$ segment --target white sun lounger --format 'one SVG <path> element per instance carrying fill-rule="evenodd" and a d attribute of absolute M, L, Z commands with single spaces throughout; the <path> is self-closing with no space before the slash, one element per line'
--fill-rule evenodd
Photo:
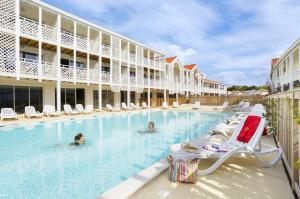
<path fill-rule="evenodd" d="M 1 120 L 8 119 L 17 119 L 17 115 L 12 108 L 1 108 Z"/>
<path fill-rule="evenodd" d="M 142 109 L 142 106 L 141 108 L 139 103 L 136 103 L 135 108 L 136 106 L 137 111 L 138 110 Z"/>
<path fill-rule="evenodd" d="M 228 103 L 229 105 L 228 101 L 226 101 L 221 105 L 223 106 L 215 107 L 214 106 L 213 110 L 226 110 L 224 109 L 228 108 Z"/>
<path fill-rule="evenodd" d="M 162 105 L 162 109 L 167 109 L 168 107 L 168 103 L 167 102 L 163 102 Z"/>
<path fill-rule="evenodd" d="M 130 104 L 130 108 L 133 110 L 138 110 L 138 109 L 135 104 L 131 102 Z"/>
<path fill-rule="evenodd" d="M 93 109 L 93 105 L 86 105 L 86 108 L 84 109 L 82 104 L 76 104 L 76 110 L 80 113 L 87 114 L 92 113 Z"/>
<path fill-rule="evenodd" d="M 196 101 L 192 108 L 195 109 L 200 109 L 201 105 L 200 101 Z"/>
<path fill-rule="evenodd" d="M 54 116 L 58 116 L 62 113 L 60 113 L 56 111 L 54 106 L 50 105 L 44 105 L 43 111 L 44 115 L 48 116 L 47 117 Z"/>
<path fill-rule="evenodd" d="M 36 112 L 35 107 L 31 106 L 26 106 L 25 109 L 25 117 L 29 118 L 34 117 L 35 117 L 39 118 L 43 116 L 43 114 L 41 113 Z"/>
<path fill-rule="evenodd" d="M 66 104 L 62 107 L 64 107 L 64 110 L 65 114 L 70 115 L 80 114 L 79 113 L 79 112 L 75 110 L 72 110 L 71 106 L 69 105 L 71 104 Z"/>
<path fill-rule="evenodd" d="M 124 110 L 132 110 L 132 108 L 127 106 L 126 103 L 122 102 L 121 105 L 121 109 Z"/>
<path fill-rule="evenodd" d="M 106 104 L 106 107 L 107 111 L 116 112 L 116 111 L 120 111 L 120 108 L 118 107 L 113 107 L 109 104 Z"/>
<path fill-rule="evenodd" d="M 179 108 L 179 104 L 175 101 L 173 103 L 173 108 Z"/>
<path fill-rule="evenodd" d="M 199 140 L 189 143 L 199 149 L 199 153 L 189 153 L 182 149 L 180 145 L 171 145 L 170 149 L 170 153 L 174 158 L 192 159 L 197 158 L 201 159 L 214 158 L 219 158 L 213 165 L 206 169 L 197 171 L 199 175 L 207 175 L 215 171 L 219 167 L 228 159 L 234 155 L 238 155 L 242 153 L 247 153 L 253 155 L 266 167 L 270 167 L 274 166 L 281 158 L 282 150 L 276 147 L 261 143 L 261 137 L 266 126 L 266 122 L 264 118 L 261 118 L 260 122 L 255 132 L 249 141 L 246 143 L 241 142 L 237 139 L 243 127 L 246 120 L 249 116 L 247 116 L 234 131 L 232 135 L 228 141 L 216 143 L 212 143 L 206 140 Z M 205 146 L 209 144 L 213 144 L 217 146 L 222 149 L 229 149 L 226 151 L 216 151 L 206 150 L 201 147 Z M 273 160 L 267 163 L 263 161 L 262 156 L 271 153 L 277 153 Z"/>
<path fill-rule="evenodd" d="M 142 108 L 144 109 L 148 109 L 149 108 L 146 102 L 142 102 Z"/>

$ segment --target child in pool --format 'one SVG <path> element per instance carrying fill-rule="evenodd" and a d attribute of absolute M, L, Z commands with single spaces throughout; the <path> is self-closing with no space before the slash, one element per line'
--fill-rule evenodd
<path fill-rule="evenodd" d="M 155 125 L 153 121 L 150 121 L 148 124 L 147 129 L 142 131 L 137 131 L 140 133 L 152 133 L 156 132 Z"/>

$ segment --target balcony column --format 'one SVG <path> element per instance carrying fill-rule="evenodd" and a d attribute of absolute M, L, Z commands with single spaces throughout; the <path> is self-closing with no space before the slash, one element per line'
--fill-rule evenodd
<path fill-rule="evenodd" d="M 56 102 L 57 108 L 56 106 L 57 111 L 61 112 L 61 70 L 60 66 L 61 62 L 61 15 L 57 15 L 57 50 L 56 55 L 57 59 L 56 61 L 57 73 L 56 90 L 56 98 L 57 104 Z"/>
<path fill-rule="evenodd" d="M 110 34 L 110 84 L 112 87 L 112 37 Z"/>
<path fill-rule="evenodd" d="M 16 21 L 15 26 L 16 24 L 15 31 L 16 36 L 15 41 L 15 50 L 16 68 L 16 79 L 19 80 L 20 80 L 20 1 L 18 0 L 16 1 L 15 2 L 15 7 L 16 17 Z"/>
<path fill-rule="evenodd" d="M 38 39 L 39 37 L 38 46 L 38 79 L 40 83 L 42 80 L 42 7 L 39 7 L 38 20 L 39 25 L 38 28 Z"/>
<path fill-rule="evenodd" d="M 77 42 L 77 36 L 76 38 L 77 32 L 77 23 L 78 22 L 74 21 L 74 40 L 73 55 L 73 77 L 74 83 L 75 85 L 77 80 L 77 76 L 76 61 L 77 63 L 76 58 L 76 56 L 77 52 L 76 54 Z"/>
<path fill-rule="evenodd" d="M 163 77 L 163 82 L 164 96 L 164 102 L 168 101 L 167 100 L 166 97 L 167 99 L 166 94 L 167 96 L 167 80 L 166 75 L 167 77 L 166 68 L 163 73 L 162 71 L 163 75 L 164 79 Z"/>
<path fill-rule="evenodd" d="M 148 71 L 148 105 L 150 109 L 151 107 L 151 95 L 150 82 L 151 78 L 150 67 L 150 51 L 149 49 L 147 55 L 148 61 L 147 65 Z"/>
<path fill-rule="evenodd" d="M 90 28 L 88 25 L 87 32 L 87 73 L 86 71 L 87 77 L 87 84 L 90 85 L 90 52 L 89 54 L 90 50 Z"/>
<path fill-rule="evenodd" d="M 128 77 L 127 82 L 128 85 L 127 90 L 127 105 L 129 106 L 131 101 L 130 90 L 130 44 L 131 43 L 127 42 L 127 61 L 128 59 L 127 64 L 127 77 L 128 75 L 127 79 Z"/>
<path fill-rule="evenodd" d="M 137 76 L 137 66 L 138 68 L 137 63 L 137 45 L 135 45 L 135 82 L 136 92 L 137 90 L 137 81 L 138 83 Z"/>
<path fill-rule="evenodd" d="M 98 42 L 99 49 L 98 66 L 99 67 L 98 72 L 99 70 L 99 76 L 98 93 L 98 109 L 101 110 L 102 110 L 102 41 L 101 43 L 102 39 L 102 33 L 100 30 L 99 35 L 99 44 Z"/>

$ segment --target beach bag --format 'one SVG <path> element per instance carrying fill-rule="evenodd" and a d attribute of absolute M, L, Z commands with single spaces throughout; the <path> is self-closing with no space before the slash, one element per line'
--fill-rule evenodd
<path fill-rule="evenodd" d="M 167 158 L 169 165 L 169 180 L 175 182 L 194 183 L 196 183 L 197 182 L 198 174 L 197 175 L 198 165 L 200 160 L 198 159 L 187 160 L 183 159 L 175 159 L 171 156 L 168 156 Z"/>

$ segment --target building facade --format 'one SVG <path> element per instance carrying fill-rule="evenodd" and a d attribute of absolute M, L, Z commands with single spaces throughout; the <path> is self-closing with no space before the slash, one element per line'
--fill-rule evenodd
<path fill-rule="evenodd" d="M 216 82 L 206 87 L 206 81 L 196 65 L 183 66 L 177 58 L 166 58 L 163 53 L 121 35 L 77 17 L 38 0 L 1 0 L 0 7 L 0 107 L 13 107 L 16 112 L 23 112 L 26 105 L 32 105 L 41 111 L 43 106 L 47 104 L 55 106 L 59 112 L 64 104 L 69 104 L 74 107 L 76 103 L 87 104 L 93 104 L 95 109 L 100 109 L 107 104 L 115 105 L 124 102 L 138 102 L 142 95 L 146 95 L 150 106 L 150 98 L 163 97 L 165 101 L 169 94 L 183 95 L 186 97 L 203 94 L 222 95 L 226 93 L 226 87 Z"/>
<path fill-rule="evenodd" d="M 290 90 L 300 87 L 300 64 L 299 60 L 300 54 L 300 39 L 299 39 L 293 43 L 279 58 L 273 58 L 271 62 L 271 70 L 270 75 L 272 91 L 273 93 L 289 91 Z"/>

